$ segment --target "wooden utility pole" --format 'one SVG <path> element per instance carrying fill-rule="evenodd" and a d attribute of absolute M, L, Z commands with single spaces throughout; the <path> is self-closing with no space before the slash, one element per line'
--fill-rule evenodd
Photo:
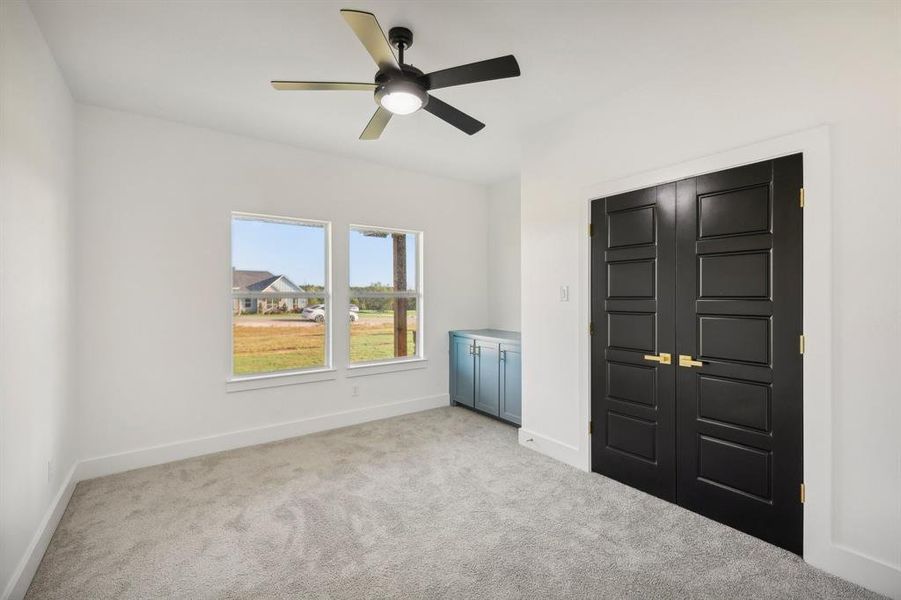
<path fill-rule="evenodd" d="M 394 305 L 394 351 L 395 357 L 407 357 L 407 298 L 395 298 Z M 394 291 L 407 291 L 406 270 L 406 235 L 402 233 L 392 233 L 393 247 Z"/>

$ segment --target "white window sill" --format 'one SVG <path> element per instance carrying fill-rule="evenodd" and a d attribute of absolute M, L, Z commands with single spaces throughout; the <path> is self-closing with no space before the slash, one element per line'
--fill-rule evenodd
<path fill-rule="evenodd" d="M 423 358 L 414 358 L 394 361 L 359 363 L 348 366 L 347 369 L 346 377 L 356 377 L 411 370 L 427 368 L 429 364 L 427 359 Z"/>
<path fill-rule="evenodd" d="M 333 380 L 337 379 L 336 369 L 328 368 L 299 372 L 277 373 L 238 377 L 234 377 L 226 382 L 226 392 L 235 392 L 316 382 Z"/>

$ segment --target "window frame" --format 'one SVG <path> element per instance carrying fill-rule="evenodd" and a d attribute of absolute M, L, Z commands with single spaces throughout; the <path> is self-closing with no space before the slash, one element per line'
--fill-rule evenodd
<path fill-rule="evenodd" d="M 229 249 L 228 256 L 228 290 L 229 317 L 227 350 L 228 354 L 228 376 L 226 381 L 228 385 L 237 384 L 229 390 L 240 391 L 246 389 L 254 389 L 253 382 L 264 382 L 274 379 L 280 382 L 272 385 L 283 385 L 308 381 L 319 381 L 335 371 L 333 359 L 333 331 L 332 254 L 332 223 L 328 221 L 289 216 L 239 211 L 229 212 L 228 228 Z M 234 374 L 234 301 L 239 300 L 243 303 L 245 298 L 263 300 L 271 298 L 314 299 L 322 298 L 326 308 L 324 326 L 324 365 L 305 368 L 243 374 Z M 322 227 L 324 234 L 324 283 L 322 292 L 236 292 L 233 286 L 234 252 L 233 225 L 235 218 L 276 223 Z M 250 384 L 242 387 L 242 383 Z"/>
<path fill-rule="evenodd" d="M 420 363 L 424 366 L 427 362 L 424 350 L 425 346 L 424 321 L 424 231 L 403 228 L 358 224 L 351 223 L 348 227 L 347 252 L 347 279 L 348 305 L 356 298 L 412 298 L 416 300 L 416 335 L 415 354 L 401 357 L 355 362 L 351 359 L 351 347 L 352 323 L 349 324 L 347 339 L 347 365 L 349 370 L 359 369 L 361 375 L 373 370 L 372 367 L 399 365 L 406 363 Z M 393 234 L 397 233 L 415 236 L 416 244 L 415 261 L 416 289 L 412 291 L 376 292 L 353 292 L 350 279 L 352 257 L 350 245 L 351 236 L 354 230 L 367 230 Z"/>

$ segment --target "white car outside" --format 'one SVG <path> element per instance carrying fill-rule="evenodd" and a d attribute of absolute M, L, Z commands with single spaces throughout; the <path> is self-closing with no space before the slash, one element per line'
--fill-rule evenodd
<path fill-rule="evenodd" d="M 314 321 L 318 323 L 323 323 L 325 319 L 325 304 L 317 304 L 309 306 L 303 308 L 301 312 L 301 317 L 304 319 Z M 352 304 L 349 308 L 349 318 L 351 322 L 356 322 L 359 318 L 358 312 L 359 308 Z"/>

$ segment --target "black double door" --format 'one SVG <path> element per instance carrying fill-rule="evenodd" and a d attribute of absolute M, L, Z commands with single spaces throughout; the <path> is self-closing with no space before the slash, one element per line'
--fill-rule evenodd
<path fill-rule="evenodd" d="M 802 156 L 794 155 L 597 200 L 592 203 L 592 466 L 593 470 L 800 554 L 802 549 L 802 206 Z"/>

